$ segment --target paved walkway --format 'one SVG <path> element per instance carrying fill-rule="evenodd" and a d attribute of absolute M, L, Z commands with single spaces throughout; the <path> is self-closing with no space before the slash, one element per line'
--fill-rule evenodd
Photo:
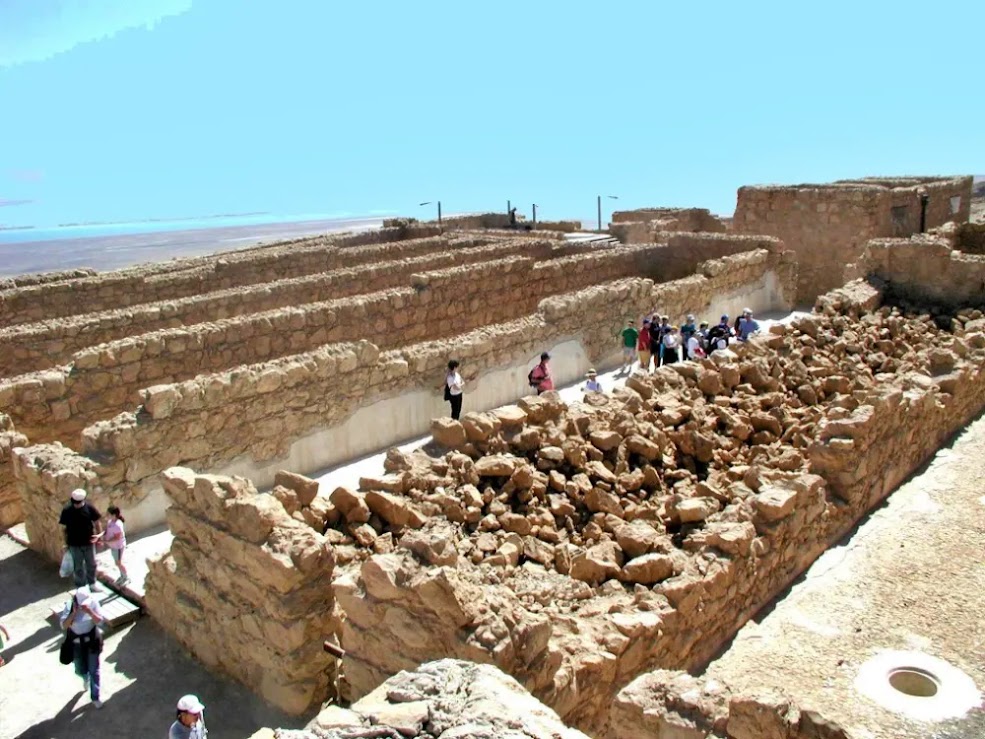
<path fill-rule="evenodd" d="M 244 739 L 263 726 L 300 728 L 306 721 L 286 716 L 270 708 L 240 685 L 206 670 L 146 617 L 107 636 L 102 659 L 103 709 L 94 710 L 71 666 L 61 666 L 57 656 L 62 634 L 48 619 L 51 609 L 66 603 L 71 581 L 61 579 L 45 558 L 0 535 L 0 619 L 12 637 L 2 653 L 8 664 L 0 668 L 0 737 L 27 739 L 124 739 L 163 737 L 174 718 L 174 704 L 183 693 L 196 693 L 205 704 L 211 739 Z"/>

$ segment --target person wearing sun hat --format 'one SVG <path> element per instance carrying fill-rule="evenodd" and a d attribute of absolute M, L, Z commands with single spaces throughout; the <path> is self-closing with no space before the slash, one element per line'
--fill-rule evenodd
<path fill-rule="evenodd" d="M 204 719 L 204 706 L 194 694 L 189 694 L 181 697 L 177 703 L 176 719 L 170 728 L 168 739 L 205 739 L 208 733 Z"/>
<path fill-rule="evenodd" d="M 65 527 L 65 538 L 66 546 L 71 556 L 74 569 L 74 583 L 77 588 L 87 585 L 98 591 L 96 576 L 95 543 L 102 534 L 101 514 L 94 506 L 87 502 L 87 493 L 83 488 L 72 490 L 69 503 L 61 510 L 59 524 Z"/>
<path fill-rule="evenodd" d="M 66 639 L 72 643 L 73 662 L 76 674 L 82 679 L 84 688 L 89 690 L 92 705 L 99 710 L 103 704 L 101 698 L 100 659 L 103 643 L 102 636 L 97 626 L 106 619 L 97 600 L 88 587 L 82 586 L 77 589 L 66 604 L 59 618 L 60 626 L 65 632 Z"/>
<path fill-rule="evenodd" d="M 586 375 L 586 382 L 583 389 L 586 392 L 602 392 L 602 387 L 597 378 L 597 371 L 593 368 L 588 371 Z"/>

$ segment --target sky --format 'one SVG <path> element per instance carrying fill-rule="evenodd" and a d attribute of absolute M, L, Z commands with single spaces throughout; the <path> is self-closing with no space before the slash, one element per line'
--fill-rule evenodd
<path fill-rule="evenodd" d="M 537 202 L 539 219 L 593 216 L 597 194 L 619 196 L 605 202 L 606 211 L 647 206 L 699 206 L 730 215 L 741 184 L 820 182 L 867 175 L 985 173 L 985 99 L 980 94 L 985 3 L 975 0 L 948 2 L 711 2 L 502 0 L 492 3 L 431 0 L 359 0 L 0 0 L 0 224 L 46 226 L 79 221 L 123 221 L 252 212 L 364 215 L 390 213 L 433 218 L 432 208 L 417 203 L 440 200 L 445 212 L 504 210 L 509 199 L 525 213 Z"/>

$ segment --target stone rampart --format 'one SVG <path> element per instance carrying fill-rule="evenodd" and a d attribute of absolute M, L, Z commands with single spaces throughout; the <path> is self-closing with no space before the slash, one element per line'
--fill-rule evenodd
<path fill-rule="evenodd" d="M 551 241 L 512 240 L 477 246 L 473 239 L 455 239 L 436 244 L 438 251 L 398 260 L 387 260 L 313 275 L 215 291 L 178 299 L 144 304 L 117 310 L 85 314 L 31 324 L 23 324 L 0 330 L 0 377 L 11 377 L 71 362 L 74 354 L 87 348 L 162 329 L 172 329 L 292 306 L 297 306 L 406 286 L 410 273 L 484 261 L 519 254 L 535 259 L 548 259 L 556 248 Z"/>
<path fill-rule="evenodd" d="M 104 311 L 156 301 L 169 300 L 219 289 L 306 275 L 377 259 L 410 256 L 413 250 L 431 251 L 443 241 L 434 227 L 417 226 L 410 229 L 389 229 L 281 242 L 271 247 L 224 253 L 178 262 L 169 269 L 137 268 L 97 274 L 93 276 L 39 283 L 0 291 L 0 326 L 8 326 L 86 313 Z M 424 237 L 382 253 L 378 247 L 356 252 L 358 246 L 387 244 L 391 241 L 419 235 Z"/>
<path fill-rule="evenodd" d="M 618 362 L 617 330 L 629 316 L 639 316 L 657 309 L 679 318 L 689 312 L 710 314 L 749 301 L 757 311 L 789 305 L 796 273 L 792 255 L 761 250 L 703 264 L 701 274 L 663 285 L 640 279 L 625 280 L 543 300 L 529 317 L 493 326 L 479 322 L 473 332 L 381 353 L 370 343 L 329 345 L 310 353 L 139 391 L 136 410 L 92 425 L 82 435 L 84 456 L 72 463 L 99 473 L 93 484 L 128 510 L 128 521 L 134 531 L 160 522 L 164 503 L 156 496 L 161 470 L 183 464 L 200 471 L 243 470 L 261 485 L 269 484 L 275 464 L 306 473 L 426 431 L 432 418 L 442 412 L 441 399 L 432 389 L 450 355 L 461 359 L 470 383 L 470 403 L 482 397 L 482 407 L 492 407 L 514 399 L 526 392 L 526 364 L 544 348 L 574 341 L 579 348 L 567 367 L 557 367 L 559 381 L 574 381 L 592 364 L 604 366 Z M 36 485 L 34 476 L 22 475 L 29 533 L 33 542 L 58 538 L 41 533 L 58 525 L 43 512 L 51 506 L 32 499 L 51 495 Z M 70 455 L 65 448 L 36 445 L 21 453 L 14 467 L 55 469 Z M 562 275 L 575 272 L 569 264 L 555 267 L 549 278 L 563 285 Z M 453 289 L 458 282 L 445 271 L 437 279 Z M 371 404 L 379 410 L 362 418 L 358 413 Z M 510 383 L 493 379 L 506 370 L 512 376 Z M 275 461 L 291 458 L 291 466 Z"/>
<path fill-rule="evenodd" d="M 972 177 L 949 178 L 870 179 L 821 185 L 741 187 L 732 228 L 739 233 L 767 234 L 779 237 L 786 246 L 797 253 L 800 266 L 798 301 L 811 304 L 817 296 L 844 283 L 844 266 L 856 262 L 869 239 L 884 237 L 906 237 L 920 231 L 921 194 L 927 195 L 925 228 L 930 229 L 950 221 L 963 222 L 968 220 Z"/>
<path fill-rule="evenodd" d="M 322 643 L 339 632 L 331 584 L 334 562 L 332 550 L 320 532 L 305 523 L 299 512 L 314 502 L 310 487 L 314 481 L 300 479 L 299 490 L 282 487 L 276 492 L 299 514 L 293 518 L 276 495 L 259 495 L 247 480 L 195 475 L 190 470 L 176 467 L 162 476 L 172 504 L 167 521 L 174 538 L 167 556 L 151 562 L 145 584 L 147 610 L 167 632 L 209 668 L 219 670 L 254 690 L 264 700 L 293 715 L 317 709 L 331 693 L 335 678 L 335 661 L 323 651 Z M 286 476 L 285 484 L 296 484 L 300 478 Z"/>

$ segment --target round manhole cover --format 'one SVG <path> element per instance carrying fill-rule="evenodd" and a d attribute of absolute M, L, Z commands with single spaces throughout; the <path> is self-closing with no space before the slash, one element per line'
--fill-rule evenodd
<path fill-rule="evenodd" d="M 937 678 L 929 672 L 915 667 L 902 667 L 891 671 L 888 678 L 891 686 L 896 690 L 906 695 L 916 697 L 934 697 L 938 692 L 939 684 Z"/>

